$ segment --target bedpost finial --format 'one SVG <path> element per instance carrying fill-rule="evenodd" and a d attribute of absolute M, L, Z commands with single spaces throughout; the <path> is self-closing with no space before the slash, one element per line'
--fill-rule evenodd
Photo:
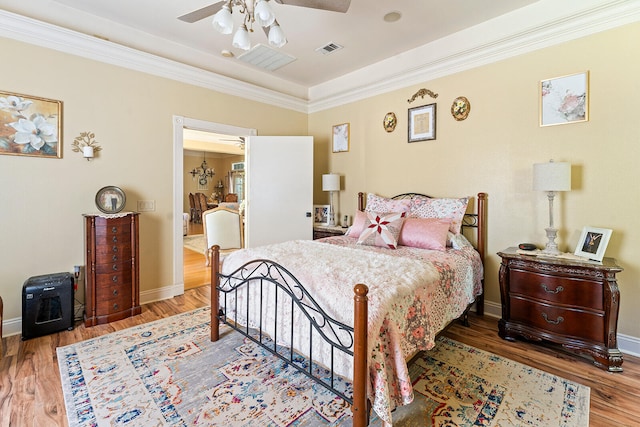
<path fill-rule="evenodd" d="M 368 287 L 366 285 L 362 284 L 356 284 L 354 287 L 354 293 L 358 296 L 362 297 L 366 297 L 369 291 Z"/>

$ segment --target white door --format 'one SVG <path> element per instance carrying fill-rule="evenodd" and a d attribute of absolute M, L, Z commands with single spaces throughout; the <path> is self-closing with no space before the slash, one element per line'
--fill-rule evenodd
<path fill-rule="evenodd" d="M 291 240 L 301 239 L 310 240 L 313 234 L 313 136 L 251 136 L 246 139 L 245 150 L 246 196 L 245 243 L 248 248 Z"/>

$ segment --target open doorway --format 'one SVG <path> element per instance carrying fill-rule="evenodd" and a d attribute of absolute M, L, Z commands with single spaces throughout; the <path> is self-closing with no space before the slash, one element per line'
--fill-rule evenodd
<path fill-rule="evenodd" d="M 206 267 L 204 251 L 206 247 L 202 212 L 221 206 L 238 211 L 245 196 L 244 181 L 244 170 L 245 158 L 243 137 L 234 137 L 213 133 L 185 129 L 183 143 L 184 163 L 183 196 L 183 210 L 187 215 L 183 239 L 183 273 L 185 290 L 207 285 L 210 281 L 208 268 Z"/>
<path fill-rule="evenodd" d="M 209 283 L 208 271 L 205 267 L 204 252 L 195 255 L 195 259 L 186 258 L 183 239 L 184 231 L 184 213 L 189 213 L 188 192 L 185 191 L 185 181 L 193 178 L 189 172 L 194 168 L 201 166 L 202 160 L 206 160 L 209 165 L 217 164 L 214 156 L 226 157 L 231 146 L 244 155 L 241 147 L 242 137 L 256 135 L 255 129 L 243 128 L 216 123 L 174 116 L 174 289 L 173 294 L 178 295 L 184 292 L 186 283 L 185 270 L 200 265 L 195 273 L 190 270 L 189 275 L 196 275 L 194 279 L 189 279 L 190 287 L 206 278 L 205 283 Z M 229 193 L 229 189 L 236 189 L 238 172 L 228 174 L 225 166 L 214 166 L 216 173 L 208 183 L 208 187 L 203 186 L 202 190 L 213 203 L 218 192 L 222 195 Z M 189 164 L 184 150 L 197 156 L 196 166 Z M 198 228 L 194 227 L 192 232 L 196 232 Z M 244 163 L 235 161 L 230 163 Z M 218 186 L 220 180 L 222 185 Z"/>

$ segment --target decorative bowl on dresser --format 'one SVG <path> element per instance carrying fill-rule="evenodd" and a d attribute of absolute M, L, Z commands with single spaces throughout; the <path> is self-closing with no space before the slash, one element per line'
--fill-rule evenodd
<path fill-rule="evenodd" d="M 85 214 L 85 254 L 86 258 L 85 303 L 85 311 L 84 320 L 87 327 L 111 322 L 133 316 L 142 313 L 139 301 L 139 248 L 138 243 L 139 217 L 138 213 L 129 212 L 120 214 Z"/>
<path fill-rule="evenodd" d="M 623 270 L 613 258 L 604 258 L 601 263 L 554 257 L 545 257 L 518 253 L 517 248 L 509 248 L 497 254 L 502 258 L 499 277 L 502 306 L 502 317 L 499 323 L 499 334 L 503 339 L 514 340 L 518 337 L 536 341 L 548 341 L 562 345 L 566 349 L 592 356 L 595 366 L 614 372 L 622 372 L 623 356 L 617 346 L 617 326 L 620 298 L 616 275 Z"/>

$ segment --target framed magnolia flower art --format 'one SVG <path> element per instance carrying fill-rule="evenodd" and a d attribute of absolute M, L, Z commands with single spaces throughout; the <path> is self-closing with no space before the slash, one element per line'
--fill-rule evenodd
<path fill-rule="evenodd" d="M 589 121 L 589 72 L 584 72 L 540 81 L 540 126 L 547 126 L 581 122 Z"/>
<path fill-rule="evenodd" d="M 62 101 L 32 96 L 0 91 L 0 154 L 58 158 L 62 157 L 61 145 L 62 113 Z"/>

